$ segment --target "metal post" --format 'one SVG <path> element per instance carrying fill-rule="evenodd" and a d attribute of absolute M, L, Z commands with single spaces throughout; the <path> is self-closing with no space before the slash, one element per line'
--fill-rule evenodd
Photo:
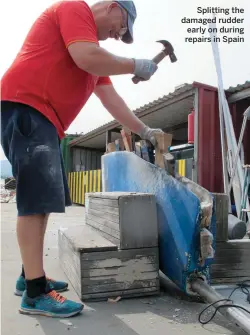
<path fill-rule="evenodd" d="M 221 308 L 218 312 L 224 316 L 237 326 L 239 327 L 247 333 L 245 334 L 250 334 L 250 319 L 245 312 L 240 310 L 234 307 L 230 307 L 226 308 L 227 307 L 223 308 Z M 216 301 L 226 298 L 216 292 L 212 287 L 205 283 L 202 279 L 196 278 L 191 283 L 192 290 L 197 293 L 209 303 L 216 303 Z M 215 307 L 226 304 L 226 302 L 218 302 Z"/>
<path fill-rule="evenodd" d="M 224 123 L 223 112 L 222 108 L 221 99 L 219 98 L 219 94 L 218 92 L 219 110 L 220 130 L 221 143 L 222 159 L 223 175 L 224 193 L 227 194 L 228 198 L 228 207 L 229 213 L 232 213 L 231 199 L 228 184 L 228 180 L 227 161 L 225 143 L 225 136 Z"/>

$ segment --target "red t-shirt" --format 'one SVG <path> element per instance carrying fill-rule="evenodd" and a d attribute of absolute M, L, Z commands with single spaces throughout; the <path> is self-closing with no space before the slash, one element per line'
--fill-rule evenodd
<path fill-rule="evenodd" d="M 27 36 L 21 49 L 16 58 L 1 80 L 1 100 L 5 100 L 23 103 L 31 106 L 39 111 L 49 119 L 56 127 L 60 138 L 64 137 L 64 133 L 81 110 L 93 92 L 96 85 L 111 84 L 110 78 L 106 77 L 98 77 L 90 74 L 78 68 L 73 61 L 67 49 L 70 44 L 76 41 L 84 41 L 96 43 L 99 45 L 97 37 L 97 30 L 92 13 L 88 5 L 83 1 L 62 1 L 53 5 L 42 13 L 42 15 L 35 22 Z"/>

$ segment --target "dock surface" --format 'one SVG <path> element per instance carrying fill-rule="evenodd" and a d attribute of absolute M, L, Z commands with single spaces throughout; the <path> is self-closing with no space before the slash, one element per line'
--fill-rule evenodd
<path fill-rule="evenodd" d="M 231 327 L 221 316 L 216 317 L 213 322 L 203 326 L 198 322 L 198 315 L 206 307 L 203 303 L 192 302 L 177 291 L 164 292 L 158 297 L 122 300 L 116 303 L 104 302 L 87 304 L 82 315 L 69 319 L 54 319 L 37 316 L 26 316 L 19 314 L 20 297 L 14 295 L 15 282 L 21 270 L 21 261 L 16 236 L 16 203 L 3 203 L 1 207 L 1 258 L 2 272 L 1 289 L 2 335 L 56 335 L 61 334 L 84 335 L 164 335 L 169 334 L 184 335 L 219 335 L 223 334 L 230 335 L 243 335 L 244 333 Z M 58 229 L 84 224 L 84 207 L 73 206 L 68 208 L 66 214 L 53 214 L 50 218 L 45 243 L 44 253 L 45 271 L 49 277 L 63 280 L 67 280 L 60 267 L 58 256 Z M 79 300 L 76 294 L 70 285 L 70 290 L 64 294 L 66 298 Z"/>

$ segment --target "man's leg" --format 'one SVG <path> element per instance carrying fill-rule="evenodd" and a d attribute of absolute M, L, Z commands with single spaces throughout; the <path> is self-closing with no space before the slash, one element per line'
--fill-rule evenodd
<path fill-rule="evenodd" d="M 39 228 L 40 227 L 39 229 L 41 229 L 42 243 L 42 253 L 43 255 L 44 247 L 44 240 L 47 227 L 48 220 L 49 218 L 49 214 L 44 214 L 46 215 L 42 215 L 42 217 L 39 216 L 39 220 L 41 219 L 44 221 L 40 224 Z M 25 278 L 26 278 L 24 269 L 24 265 L 22 265 L 21 276 Z M 20 231 L 21 231 L 21 227 L 18 230 L 18 226 L 20 226 L 22 226 L 18 223 L 21 221 L 19 217 L 17 220 L 17 235 L 19 230 Z M 36 220 L 35 216 L 34 219 L 35 220 Z M 19 240 L 19 238 L 18 236 L 18 242 Z M 20 242 L 19 242 L 19 246 L 20 246 Z"/>
<path fill-rule="evenodd" d="M 17 222 L 17 234 L 21 255 L 23 262 L 25 274 L 25 278 L 28 280 L 44 276 L 43 263 L 43 248 L 45 215 L 32 215 L 30 216 L 24 216 L 18 217 Z"/>
<path fill-rule="evenodd" d="M 30 216 L 26 216 L 18 217 L 17 222 L 17 236 L 23 263 L 26 281 L 30 285 L 27 285 L 27 293 L 30 298 L 33 298 L 42 294 L 46 293 L 46 280 L 44 272 L 43 261 L 43 243 L 44 223 L 45 215 L 32 215 Z"/>
<path fill-rule="evenodd" d="M 52 212 L 61 213 L 65 212 L 66 198 L 67 189 L 65 187 L 59 144 L 56 130 L 53 125 L 38 112 L 28 106 L 18 106 L 13 107 L 13 114 L 5 114 L 6 119 L 2 123 L 2 142 L 5 153 L 12 165 L 13 170 L 13 174 L 16 179 L 16 193 L 18 216 L 17 231 L 18 239 L 26 276 L 26 284 L 27 290 L 23 293 L 20 312 L 27 314 L 38 314 L 56 317 L 69 317 L 79 313 L 83 309 L 83 305 L 66 299 L 54 291 L 48 283 L 45 277 L 43 263 L 43 246 L 45 227 L 45 216 Z"/>

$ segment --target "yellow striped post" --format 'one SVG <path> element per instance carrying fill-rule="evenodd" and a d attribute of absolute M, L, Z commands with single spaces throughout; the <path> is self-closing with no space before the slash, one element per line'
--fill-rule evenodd
<path fill-rule="evenodd" d="M 74 178 L 74 203 L 76 203 L 76 172 L 75 171 L 73 176 Z"/>
<path fill-rule="evenodd" d="M 186 161 L 184 160 L 180 160 L 178 161 L 179 165 L 178 170 L 180 175 L 183 176 L 185 176 L 186 172 Z"/>
<path fill-rule="evenodd" d="M 82 203 L 84 206 L 85 202 L 85 190 L 86 176 L 85 174 L 87 173 L 83 172 L 83 179 L 82 194 L 83 198 L 82 199 Z"/>
<path fill-rule="evenodd" d="M 186 174 L 186 160 L 183 160 L 183 175 L 185 178 Z"/>
<path fill-rule="evenodd" d="M 79 201 L 79 172 L 76 172 L 76 202 L 78 205 Z"/>
<path fill-rule="evenodd" d="M 92 177 L 93 179 L 93 172 L 91 169 L 89 172 L 89 192 L 90 192 L 94 191 L 92 189 L 93 181 Z"/>
<path fill-rule="evenodd" d="M 72 172 L 72 201 L 74 204 L 74 172 Z"/>
<path fill-rule="evenodd" d="M 97 186 L 98 184 L 97 188 L 97 192 L 101 192 L 101 170 L 98 170 L 98 181 Z"/>
<path fill-rule="evenodd" d="M 93 192 L 96 192 L 97 176 L 97 170 L 94 170 L 93 173 Z"/>
<path fill-rule="evenodd" d="M 85 173 L 84 170 L 81 174 L 81 200 L 82 198 L 81 204 L 84 204 L 84 186 L 85 188 L 84 183 L 85 183 L 84 174 Z"/>
<path fill-rule="evenodd" d="M 72 199 L 72 188 L 71 177 L 71 173 L 68 173 L 68 182 L 70 194 L 71 201 Z"/>
<path fill-rule="evenodd" d="M 78 172 L 78 196 L 79 204 L 81 204 L 81 172 Z"/>
<path fill-rule="evenodd" d="M 85 174 L 86 179 L 85 182 L 86 188 L 85 189 L 85 193 L 88 193 L 89 191 L 89 179 L 88 181 L 89 177 L 89 173 L 90 172 L 86 171 L 86 176 Z"/>

